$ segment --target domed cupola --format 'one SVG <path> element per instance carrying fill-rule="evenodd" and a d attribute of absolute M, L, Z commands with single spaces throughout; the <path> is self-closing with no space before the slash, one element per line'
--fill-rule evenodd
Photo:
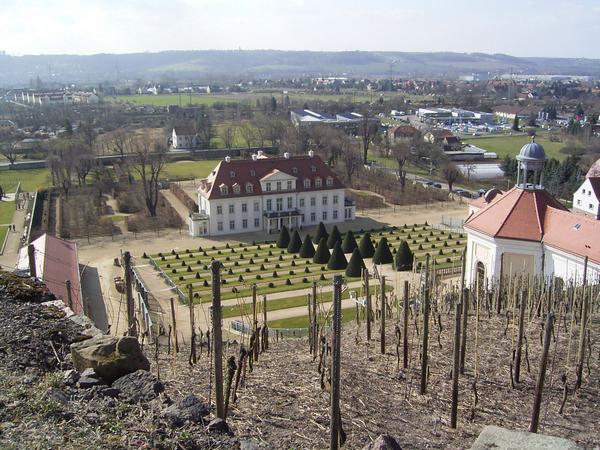
<path fill-rule="evenodd" d="M 544 150 L 541 144 L 535 142 L 535 136 L 531 136 L 531 142 L 523 146 L 519 154 L 516 158 L 518 162 L 517 181 L 517 187 L 529 190 L 543 190 L 543 169 L 547 158 Z"/>

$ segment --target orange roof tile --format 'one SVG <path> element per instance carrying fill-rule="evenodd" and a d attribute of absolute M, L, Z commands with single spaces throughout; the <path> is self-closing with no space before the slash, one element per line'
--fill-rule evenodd
<path fill-rule="evenodd" d="M 600 263 L 600 221 L 574 214 L 567 211 L 560 211 L 549 207 L 545 214 L 544 238 L 544 242 L 548 245 L 559 249 L 569 253 L 583 257 L 587 256 L 593 262 Z"/>

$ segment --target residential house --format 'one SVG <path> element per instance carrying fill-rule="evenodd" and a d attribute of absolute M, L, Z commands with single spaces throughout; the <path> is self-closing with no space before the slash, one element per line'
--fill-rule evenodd
<path fill-rule="evenodd" d="M 451 131 L 444 129 L 433 129 L 428 132 L 424 134 L 424 141 L 433 144 L 438 145 L 442 147 L 444 151 L 459 151 L 461 148 L 461 144 L 459 139 Z"/>
<path fill-rule="evenodd" d="M 5 119 L 0 119 L 0 134 L 9 133 L 15 131 L 17 128 L 16 124 L 13 121 Z"/>
<path fill-rule="evenodd" d="M 193 149 L 198 147 L 198 137 L 196 131 L 191 127 L 177 126 L 173 128 L 172 135 L 172 149 Z"/>
<path fill-rule="evenodd" d="M 389 137 L 395 140 L 407 141 L 412 139 L 419 135 L 419 130 L 411 125 L 401 125 L 399 126 L 395 126 L 391 128 L 387 131 Z"/>
<path fill-rule="evenodd" d="M 573 195 L 573 211 L 581 213 L 590 216 L 597 220 L 600 219 L 600 160 L 597 160 L 587 173 L 585 180 Z"/>

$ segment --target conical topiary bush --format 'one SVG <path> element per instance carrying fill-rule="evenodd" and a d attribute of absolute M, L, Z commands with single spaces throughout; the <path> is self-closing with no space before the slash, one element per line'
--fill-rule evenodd
<path fill-rule="evenodd" d="M 352 231 L 350 230 L 346 232 L 346 233 L 342 243 L 342 249 L 346 254 L 349 253 L 353 253 L 354 249 L 358 248 L 355 237 Z"/>
<path fill-rule="evenodd" d="M 386 264 L 393 263 L 393 256 L 390 250 L 388 245 L 387 238 L 382 237 L 377 246 L 377 248 L 373 257 L 373 264 Z"/>
<path fill-rule="evenodd" d="M 341 270 L 347 268 L 348 263 L 341 247 L 339 239 L 335 244 L 327 265 L 328 269 L 333 270 Z"/>
<path fill-rule="evenodd" d="M 297 230 L 294 230 L 292 237 L 287 248 L 287 252 L 290 253 L 298 253 L 302 245 L 302 241 L 299 234 Z"/>
<path fill-rule="evenodd" d="M 371 236 L 369 232 L 368 232 L 363 235 L 359 244 L 359 250 L 363 259 L 370 258 L 376 253 L 371 240 Z"/>
<path fill-rule="evenodd" d="M 317 229 L 315 236 L 314 242 L 320 243 L 321 238 L 323 238 L 323 237 L 327 240 L 329 236 L 329 235 L 323 222 L 320 222 Z"/>
<path fill-rule="evenodd" d="M 313 258 L 313 262 L 319 264 L 325 264 L 329 262 L 330 255 L 325 236 L 319 242 L 315 254 Z"/>
<path fill-rule="evenodd" d="M 287 248 L 290 242 L 290 236 L 287 227 L 284 225 L 281 229 L 278 239 L 277 243 L 277 247 L 280 248 Z"/>
<path fill-rule="evenodd" d="M 299 256 L 303 258 L 311 258 L 315 255 L 315 251 L 313 243 L 309 235 L 307 235 L 304 240 L 301 247 L 299 252 Z"/>
<path fill-rule="evenodd" d="M 362 275 L 362 271 L 365 266 L 363 259 L 358 248 L 355 248 L 352 253 L 352 255 L 345 272 L 346 276 L 351 277 L 359 277 Z"/>
<path fill-rule="evenodd" d="M 395 256 L 394 266 L 397 271 L 408 271 L 412 270 L 414 259 L 414 255 L 406 241 L 402 241 Z"/>
<path fill-rule="evenodd" d="M 329 249 L 333 249 L 335 246 L 336 242 L 340 241 L 341 243 L 341 235 L 337 226 L 334 226 L 334 227 L 331 233 L 328 238 L 327 243 Z"/>

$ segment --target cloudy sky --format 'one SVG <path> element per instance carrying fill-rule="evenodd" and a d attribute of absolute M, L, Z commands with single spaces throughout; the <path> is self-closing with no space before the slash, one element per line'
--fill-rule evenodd
<path fill-rule="evenodd" d="M 554 56 L 600 58 L 600 3 L 596 0 L 545 1 L 513 0 L 248 0 L 0 0 L 0 49 L 12 54 L 67 54 L 120 53 L 169 50 L 218 49 L 345 50 L 442 51 L 504 53 L 518 56 Z"/>

